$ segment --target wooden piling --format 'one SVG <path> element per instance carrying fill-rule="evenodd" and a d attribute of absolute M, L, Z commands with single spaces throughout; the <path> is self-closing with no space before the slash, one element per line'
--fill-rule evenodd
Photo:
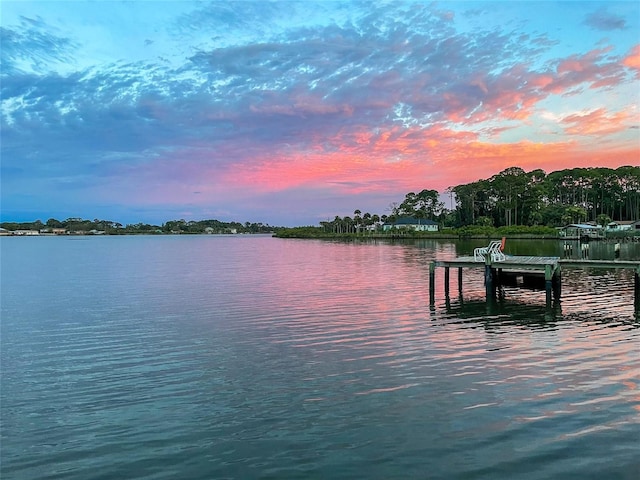
<path fill-rule="evenodd" d="M 553 275 L 552 282 L 553 296 L 555 300 L 559 300 L 561 297 L 561 267 L 558 265 Z"/>
<path fill-rule="evenodd" d="M 548 264 L 545 267 L 545 283 L 546 301 L 547 305 L 551 304 L 552 293 L 553 275 L 553 270 L 552 265 Z"/>
<path fill-rule="evenodd" d="M 450 273 L 450 269 L 449 267 L 445 267 L 445 274 L 444 281 L 445 295 L 448 299 L 449 296 L 449 283 Z"/>
<path fill-rule="evenodd" d="M 429 266 L 429 284 L 430 300 L 430 304 L 433 305 L 435 304 L 435 274 L 436 264 L 435 262 L 431 262 Z"/>
<path fill-rule="evenodd" d="M 633 295 L 635 306 L 636 304 L 636 311 L 640 311 L 640 267 L 637 267 L 635 273 L 633 276 L 634 289 L 634 295 Z"/>
<path fill-rule="evenodd" d="M 495 273 L 492 267 L 490 262 L 485 263 L 485 277 L 484 275 L 485 283 L 486 297 L 487 301 L 492 301 L 495 296 L 495 286 L 494 279 Z"/>

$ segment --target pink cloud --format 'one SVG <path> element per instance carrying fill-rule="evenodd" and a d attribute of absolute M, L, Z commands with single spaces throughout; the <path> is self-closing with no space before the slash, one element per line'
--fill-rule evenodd
<path fill-rule="evenodd" d="M 552 75 L 546 74 L 541 74 L 537 75 L 533 74 L 529 79 L 529 84 L 534 87 L 543 89 L 553 83 L 554 79 Z"/>
<path fill-rule="evenodd" d="M 518 64 L 496 76 L 478 74 L 465 83 L 460 85 L 459 89 L 443 93 L 444 109 L 447 120 L 457 123 L 467 124 L 499 120 L 526 120 L 533 114 L 533 110 L 538 103 L 553 94 L 564 95 L 576 92 L 583 85 L 593 89 L 610 87 L 625 81 L 624 73 L 619 62 L 606 57 L 610 49 L 592 50 L 583 56 L 573 56 L 560 62 L 555 71 L 540 73 L 529 71 L 527 64 Z M 632 66 L 636 58 L 630 55 L 625 61 Z"/>
<path fill-rule="evenodd" d="M 640 153 L 638 146 L 621 147 L 615 153 L 605 148 L 591 148 L 571 140 L 552 143 L 538 143 L 525 140 L 514 143 L 493 143 L 482 141 L 473 132 L 461 132 L 439 127 L 433 127 L 428 129 L 392 130 L 377 134 L 361 132 L 349 137 L 333 138 L 332 143 L 344 142 L 343 146 L 330 152 L 319 145 L 305 154 L 267 155 L 252 167 L 240 166 L 225 174 L 225 181 L 249 189 L 260 191 L 281 191 L 289 189 L 329 187 L 341 195 L 356 195 L 368 192 L 377 192 L 383 195 L 399 189 L 406 192 L 418 188 L 432 188 L 441 191 L 450 186 L 488 177 L 510 166 L 519 166 L 527 170 L 541 168 L 548 172 L 578 166 L 617 166 L 636 163 Z M 565 119 L 567 123 L 584 121 L 584 125 L 604 125 L 609 121 L 624 121 L 625 115 L 607 115 L 602 112 L 595 112 L 586 119 Z M 599 128 L 593 127 L 593 132 L 600 132 Z"/>
<path fill-rule="evenodd" d="M 548 92 L 556 94 L 567 94 L 582 84 L 586 84 L 593 88 L 611 87 L 620 83 L 625 79 L 620 64 L 617 60 L 607 57 L 607 54 L 611 51 L 611 47 L 601 49 L 597 49 L 590 51 L 583 55 L 574 55 L 560 62 L 557 67 L 554 80 L 543 88 Z"/>

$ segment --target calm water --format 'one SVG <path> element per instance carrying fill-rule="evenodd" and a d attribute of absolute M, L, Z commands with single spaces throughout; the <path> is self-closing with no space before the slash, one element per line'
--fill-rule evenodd
<path fill-rule="evenodd" d="M 167 236 L 161 237 L 1 238 L 1 479 L 126 479 L 322 478 L 527 479 L 640 479 L 640 325 L 633 303 L 633 276 L 629 271 L 563 272 L 563 301 L 547 309 L 544 291 L 505 290 L 495 308 L 485 306 L 481 271 L 465 273 L 463 295 L 453 288 L 451 298 L 444 298 L 441 270 L 437 275 L 436 306 L 429 308 L 428 262 L 469 253 L 478 244 L 425 241 L 410 243 L 346 243 L 275 239 L 265 236 Z M 558 242 L 508 242 L 509 253 L 560 254 Z M 592 246 L 591 258 L 613 256 L 612 246 Z M 639 245 L 623 245 L 623 257 L 640 259 Z"/>

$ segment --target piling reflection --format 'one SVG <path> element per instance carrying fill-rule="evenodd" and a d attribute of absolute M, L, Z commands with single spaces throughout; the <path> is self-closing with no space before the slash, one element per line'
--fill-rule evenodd
<path fill-rule="evenodd" d="M 484 299 L 465 299 L 462 295 L 452 300 L 449 296 L 445 298 L 445 311 L 447 315 L 457 318 L 464 322 L 471 322 L 483 327 L 488 331 L 498 331 L 506 327 L 510 328 L 514 326 L 532 329 L 556 329 L 563 318 L 561 301 L 556 300 L 547 305 L 543 304 L 510 300 L 506 298 L 503 289 L 498 289 L 496 296 L 488 300 Z"/>
<path fill-rule="evenodd" d="M 566 300 L 554 299 L 549 303 L 544 303 L 544 295 L 524 292 L 516 289 L 497 288 L 495 296 L 487 298 L 477 295 L 466 297 L 460 291 L 457 297 L 446 296 L 443 304 L 431 306 L 432 318 L 444 313 L 448 317 L 459 319 L 463 323 L 475 324 L 493 332 L 520 327 L 536 330 L 543 329 L 549 330 L 561 327 L 563 322 L 576 322 L 615 326 L 625 325 L 634 328 L 640 328 L 640 318 L 637 309 L 632 313 L 628 304 L 624 302 L 618 305 L 611 303 L 604 307 L 602 302 L 593 305 L 589 304 L 589 295 L 580 294 L 567 296 Z"/>

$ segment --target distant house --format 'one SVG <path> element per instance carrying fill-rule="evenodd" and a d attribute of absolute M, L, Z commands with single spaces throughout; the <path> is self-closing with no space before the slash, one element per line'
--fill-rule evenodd
<path fill-rule="evenodd" d="M 637 229 L 640 229 L 640 221 L 613 221 L 606 225 L 606 231 L 614 231 L 618 232 L 621 231 L 629 231 Z"/>
<path fill-rule="evenodd" d="M 68 231 L 64 228 L 45 228 L 40 230 L 40 234 L 47 235 L 66 235 Z"/>
<path fill-rule="evenodd" d="M 5 236 L 11 235 L 13 233 L 3 228 L 0 228 L 0 235 Z"/>
<path fill-rule="evenodd" d="M 571 224 L 562 228 L 559 233 L 561 237 L 570 238 L 602 238 L 604 235 L 604 228 L 598 225 L 588 224 Z"/>
<path fill-rule="evenodd" d="M 392 222 L 387 222 L 383 224 L 383 231 L 387 231 L 395 229 L 401 229 L 417 231 L 431 231 L 436 232 L 440 229 L 438 223 L 428 219 L 420 219 L 413 217 L 401 217 Z"/>

